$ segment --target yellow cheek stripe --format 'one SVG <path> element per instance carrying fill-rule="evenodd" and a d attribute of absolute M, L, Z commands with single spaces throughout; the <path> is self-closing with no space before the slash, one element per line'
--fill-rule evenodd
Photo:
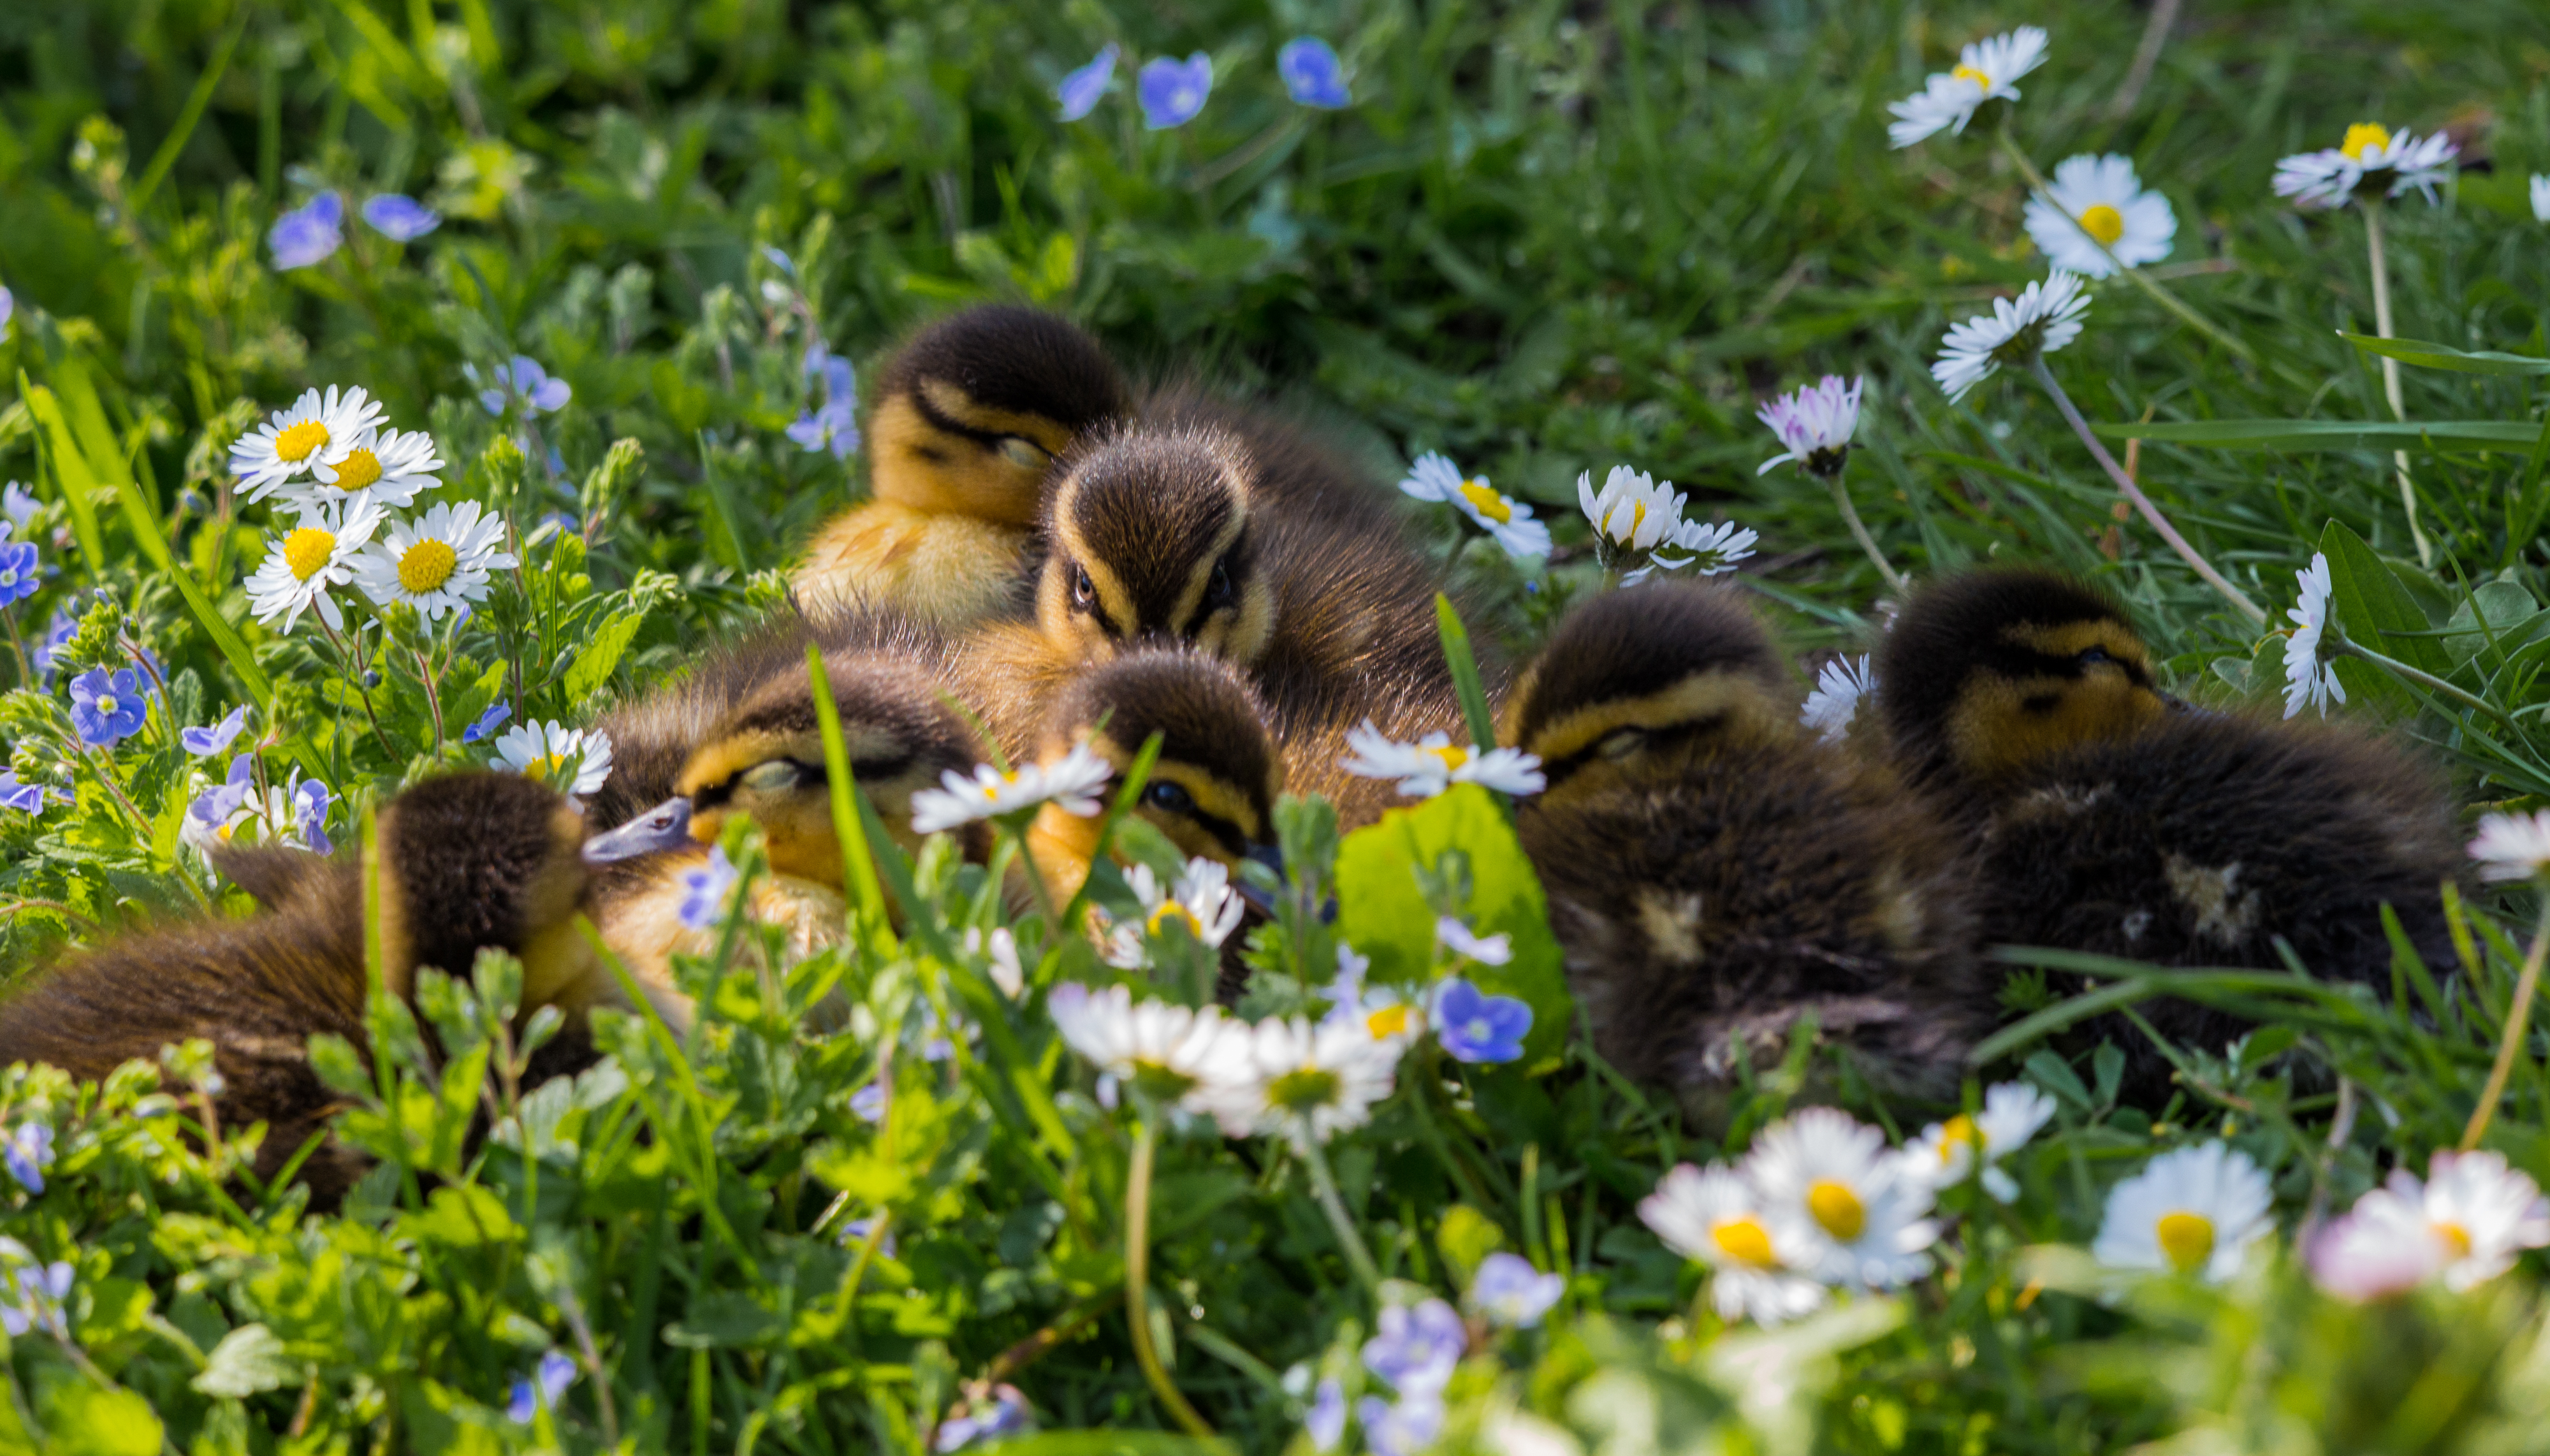
<path fill-rule="evenodd" d="M 2111 656 L 2149 673 L 2149 650 L 2126 627 L 2113 621 L 2073 622 L 2051 627 L 2028 623 L 2012 624 L 2002 631 L 2005 641 L 2056 657 L 2073 657 L 2095 646 Z"/>
<path fill-rule="evenodd" d="M 2131 684 L 2120 670 L 2094 670 L 2076 679 L 2044 675 L 2021 678 L 1998 678 L 1977 674 L 1961 695 L 1947 722 L 1947 740 L 1953 758 L 1970 773 L 1989 775 L 2013 769 L 2081 743 L 2128 736 L 2167 712 L 2155 693 Z M 2052 711 L 2032 714 L 2023 707 L 2028 698 L 2056 697 Z"/>
<path fill-rule="evenodd" d="M 1059 455 L 1072 443 L 1073 433 L 1051 418 L 1031 413 L 1006 411 L 979 403 L 953 382 L 928 377 L 920 382 L 920 391 L 940 414 L 965 427 L 988 434 L 1013 435 L 1032 440 L 1050 455 Z"/>
<path fill-rule="evenodd" d="M 1592 704 L 1560 716 L 1539 730 L 1524 747 L 1549 762 L 1575 755 L 1621 728 L 1656 729 L 1690 723 L 1723 713 L 1728 730 L 1749 736 L 1786 728 L 1784 716 L 1772 702 L 1767 687 L 1753 679 L 1722 672 L 1710 672 L 1692 676 L 1658 693 Z"/>
<path fill-rule="evenodd" d="M 927 513 L 959 514 L 998 524 L 1025 527 L 1035 523 L 1045 470 L 1022 468 L 976 440 L 947 434 L 930 423 L 907 396 L 893 395 L 882 402 L 869 419 L 871 493 L 878 499 Z"/>
<path fill-rule="evenodd" d="M 1191 634 L 1203 625 L 1196 619 L 1215 570 L 1225 554 L 1235 542 L 1247 524 L 1243 503 L 1226 521 L 1191 566 L 1188 579 L 1173 608 L 1171 623 L 1162 625 L 1183 634 Z M 1232 493 L 1235 501 L 1244 503 L 1245 496 L 1234 488 Z"/>
<path fill-rule="evenodd" d="M 1068 493 L 1057 504 L 1053 529 L 1055 549 L 1049 554 L 1046 570 L 1048 591 L 1039 595 L 1048 600 L 1046 628 L 1068 633 L 1073 631 L 1069 573 L 1074 564 L 1088 573 L 1097 595 L 1097 611 L 1127 638 L 1136 634 L 1142 626 L 1129 596 L 1111 564 L 1091 551 L 1070 516 L 1077 492 L 1066 486 Z"/>

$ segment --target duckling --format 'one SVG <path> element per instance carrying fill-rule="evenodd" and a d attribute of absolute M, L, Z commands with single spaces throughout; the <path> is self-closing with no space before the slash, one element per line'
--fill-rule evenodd
<path fill-rule="evenodd" d="M 1716 1123 L 1746 1063 L 1776 1064 L 1802 1018 L 1845 1047 L 1859 1072 L 1881 1090 L 1928 1099 L 1954 1095 L 1963 1052 L 1989 1027 L 1991 1003 L 1974 955 L 1974 922 L 1953 845 L 1938 821 L 1878 768 L 1801 729 L 1784 667 L 1763 628 L 1733 590 L 1711 583 L 1653 582 L 1597 597 L 1569 614 L 1515 690 L 1501 735 L 1542 759 L 1548 788 L 1517 805 L 1517 832 L 1542 878 L 1572 983 L 1585 998 L 1597 1047 L 1630 1076 L 1673 1087 L 1695 1118 Z"/>
<path fill-rule="evenodd" d="M 1878 653 L 1876 698 L 1895 753 L 1972 837 L 1986 942 L 2061 947 L 2176 967 L 2283 968 L 2282 942 L 2314 977 L 2388 985 L 2393 952 L 2381 919 L 2386 904 L 2428 964 L 2452 963 L 2440 889 L 2464 864 L 2447 786 L 2424 760 L 2351 727 L 2175 707 L 2155 686 L 2151 655 L 2115 602 L 2091 587 L 2040 571 L 1998 569 L 1950 579 L 1913 594 Z M 2189 1046 L 2217 1050 L 2250 1023 L 2190 1002 L 2160 999 L 2136 1007 L 2164 1035 Z M 2085 1022 L 2084 1035 L 2112 1037 L 2127 1053 L 2130 1096 L 2165 1098 L 2171 1066 L 2123 1017 Z"/>
<path fill-rule="evenodd" d="M 850 601 L 898 608 L 929 624 L 952 629 L 997 615 L 1023 594 L 1046 472 L 1079 435 L 1129 410 L 1127 390 L 1113 362 L 1087 334 L 1055 315 L 1017 306 L 985 305 L 967 309 L 920 330 L 883 369 L 879 399 L 868 420 L 871 500 L 839 515 L 817 535 L 791 581 L 809 607 Z"/>
<path fill-rule="evenodd" d="M 843 852 L 832 819 L 829 781 L 813 685 L 800 650 L 792 670 L 775 673 L 743 697 L 697 744 L 674 781 L 671 797 L 585 844 L 584 854 L 600 876 L 598 920 L 605 942 L 640 973 L 669 984 L 671 954 L 709 952 L 716 935 L 682 926 L 683 874 L 704 862 L 733 816 L 745 815 L 761 825 L 772 873 L 753 887 L 753 917 L 788 928 L 801 954 L 836 942 L 844 922 Z M 878 615 L 822 629 L 836 643 L 824 659 L 855 779 L 898 843 L 915 850 L 910 798 L 947 771 L 969 769 L 984 756 L 978 736 L 949 691 L 947 661 L 934 634 L 896 617 Z"/>
<path fill-rule="evenodd" d="M 252 1165 L 256 1178 L 270 1182 L 343 1105 L 307 1060 L 308 1039 L 323 1031 L 367 1049 L 362 869 L 351 857 L 331 861 L 294 850 L 245 854 L 237 862 L 270 909 L 245 921 L 205 920 L 127 937 L 95 948 L 45 974 L 0 1007 L 0 1062 L 49 1062 L 83 1080 L 102 1078 L 126 1061 L 154 1059 L 165 1044 L 198 1037 L 211 1040 L 223 1086 L 213 1106 L 225 1127 L 268 1126 Z M 469 773 L 422 781 L 385 806 L 377 823 L 379 921 L 384 990 L 409 999 L 421 965 L 466 977 L 483 946 L 510 950 L 525 964 L 522 1015 L 547 1004 L 578 1012 L 621 1000 L 616 981 L 600 969 L 573 923 L 587 904 L 583 819 L 554 791 L 513 774 Z M 317 1208 L 335 1207 L 367 1160 L 331 1138 L 300 1167 Z"/>

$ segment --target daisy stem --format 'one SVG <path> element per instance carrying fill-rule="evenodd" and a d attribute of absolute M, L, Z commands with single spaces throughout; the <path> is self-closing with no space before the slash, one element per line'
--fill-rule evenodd
<path fill-rule="evenodd" d="M 2492 718 L 2510 728 L 2516 727 L 2506 713 L 2479 696 L 2415 667 L 2359 644 L 2349 638 L 2342 637 L 2328 645 L 2330 651 L 2356 657 L 2380 667 L 2413 684 Z"/>
<path fill-rule="evenodd" d="M 1381 1279 L 1378 1269 L 1345 1208 L 1323 1150 L 1308 1134 L 1307 1127 L 1295 1140 L 1297 1148 L 1310 1171 L 1318 1201 L 1338 1238 L 1350 1265 L 1367 1290 L 1378 1298 Z"/>
<path fill-rule="evenodd" d="M 2369 259 L 2378 337 L 2387 340 L 2395 337 L 2387 269 L 2383 201 L 2377 196 L 2366 196 L 2361 205 L 2366 224 Z M 2432 566 L 2432 547 L 2420 528 L 2414 490 L 2408 469 L 2407 453 L 2403 450 L 2395 451 L 2395 469 L 2410 534 L 2422 566 Z M 2386 399 L 2397 420 L 2405 421 L 2399 359 L 2384 354 L 2381 359 Z"/>
<path fill-rule="evenodd" d="M 2550 897 L 2545 897 L 2540 917 L 2514 990 L 2512 1003 L 2492 1070 L 2458 1147 L 2464 1153 L 2477 1148 L 2506 1088 L 2516 1056 L 2527 1036 L 2531 1007 L 2546 956 L 2550 956 Z"/>
<path fill-rule="evenodd" d="M 1153 1343 L 1148 1303 L 1147 1264 L 1148 1208 L 1157 1137 L 1155 1119 L 1146 1116 L 1138 1122 L 1126 1196 L 1126 1297 L 1128 1325 L 1137 1363 L 1159 1402 L 1190 1435 L 1214 1441 L 1218 1434 L 1193 1407 L 1163 1368 Z"/>
<path fill-rule="evenodd" d="M 1890 588 L 1900 591 L 1906 586 L 1906 578 L 1891 566 L 1857 513 L 1844 484 L 1843 472 L 1837 469 L 1826 481 L 1836 506 L 1850 531 Z"/>
<path fill-rule="evenodd" d="M 420 679 L 429 705 L 435 738 L 435 748 L 439 751 L 445 740 L 444 725 L 437 687 L 437 675 L 428 650 L 419 647 L 415 654 L 418 662 Z"/>
<path fill-rule="evenodd" d="M 2266 623 L 2267 613 L 2241 593 L 2192 546 L 2124 471 L 2091 430 L 2038 354 L 2029 360 L 2029 370 L 2054 401 L 2062 415 L 2123 494 L 2153 528 L 2197 573 L 2255 623 Z"/>
<path fill-rule="evenodd" d="M 2036 193 L 2061 212 L 2115 267 L 2119 273 L 2183 322 L 2248 364 L 2257 364 L 2256 354 L 2249 346 L 2218 328 L 2137 268 L 2124 264 L 2104 241 L 2091 234 L 2078 217 L 2053 198 L 2048 181 L 2016 144 L 2006 115 L 1997 133 L 2001 146 Z"/>

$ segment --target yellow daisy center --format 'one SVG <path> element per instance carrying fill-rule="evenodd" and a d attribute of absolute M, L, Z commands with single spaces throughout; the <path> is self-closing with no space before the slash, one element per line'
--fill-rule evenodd
<path fill-rule="evenodd" d="M 1155 1100 L 1171 1101 L 1183 1096 L 1196 1085 L 1196 1078 L 1156 1060 L 1134 1057 L 1130 1080 L 1137 1089 Z"/>
<path fill-rule="evenodd" d="M 2124 225 L 2120 212 L 2114 207 L 2103 203 L 2091 205 L 2080 216 L 2080 225 L 2084 232 L 2104 245 L 2111 247 L 2123 237 Z"/>
<path fill-rule="evenodd" d="M 1409 1008 L 1404 1005 L 1391 1005 L 1369 1014 L 1366 1019 L 1369 1032 L 1377 1041 L 1402 1034 L 1407 1030 L 1410 1018 Z"/>
<path fill-rule="evenodd" d="M 1940 1143 L 1940 1158 L 1943 1165 L 1952 1161 L 1954 1150 L 1961 1143 L 1970 1146 L 1978 1153 L 1984 1150 L 1984 1139 L 1973 1119 L 1968 1116 L 1961 1114 L 1950 1118 L 1943 1125 Z"/>
<path fill-rule="evenodd" d="M 1770 1237 L 1763 1223 L 1758 1218 L 1749 1215 L 1719 1222 L 1711 1231 L 1712 1240 L 1729 1261 L 1756 1267 L 1767 1267 L 1774 1262 L 1774 1253 Z"/>
<path fill-rule="evenodd" d="M 2340 148 L 2342 154 L 2349 160 L 2362 163 L 2368 151 L 2387 151 L 2393 139 L 2387 129 L 2377 124 L 2353 124 L 2348 128 Z"/>
<path fill-rule="evenodd" d="M 1839 1181 L 1826 1179 L 1814 1182 L 1809 1188 L 1806 1200 L 1810 1213 L 1823 1229 L 1838 1241 L 1849 1242 L 1858 1238 L 1866 1226 L 1867 1214 L 1864 1204 L 1852 1189 Z"/>
<path fill-rule="evenodd" d="M 275 453 L 280 460 L 296 463 L 307 459 L 315 452 L 330 443 L 331 436 L 326 424 L 316 420 L 308 420 L 289 427 L 275 437 L 274 445 Z"/>
<path fill-rule="evenodd" d="M 1988 90 L 1993 86 L 1992 78 L 1981 69 L 1962 63 L 1953 68 L 1951 75 L 1953 79 L 1970 81 Z"/>
<path fill-rule="evenodd" d="M 292 532 L 286 538 L 283 549 L 286 562 L 296 580 L 306 582 L 328 564 L 335 550 L 336 538 L 333 534 L 315 527 L 301 527 Z"/>
<path fill-rule="evenodd" d="M 1477 479 L 1463 481 L 1459 488 L 1463 496 L 1480 515 L 1499 524 L 1510 524 L 1514 515 L 1513 503 L 1501 494 Z"/>
<path fill-rule="evenodd" d="M 1273 1105 L 1298 1114 L 1311 1112 L 1334 1102 L 1339 1089 L 1339 1080 L 1335 1073 L 1314 1066 L 1301 1068 L 1276 1078 L 1267 1086 L 1268 1101 Z"/>
<path fill-rule="evenodd" d="M 1428 748 L 1424 750 L 1434 756 L 1449 770 L 1458 770 L 1471 760 L 1472 750 L 1459 746 L 1447 745 Z"/>
<path fill-rule="evenodd" d="M 2469 1231 L 2460 1223 L 2448 1221 L 2438 1221 L 2431 1225 L 2433 1232 L 2450 1247 L 2456 1260 L 2468 1258 L 2472 1253 L 2473 1241 Z"/>
<path fill-rule="evenodd" d="M 1155 909 L 1148 918 L 1146 928 L 1149 933 L 1157 934 L 1165 923 L 1182 922 L 1191 934 L 1200 940 L 1205 932 L 1197 916 L 1183 904 L 1173 900 L 1165 902 Z"/>
<path fill-rule="evenodd" d="M 2212 1220 L 2201 1214 L 2175 1211 L 2164 1215 L 2156 1223 L 2156 1238 L 2164 1254 L 2178 1273 L 2186 1274 L 2201 1269 L 2209 1259 L 2215 1243 L 2215 1230 Z"/>
<path fill-rule="evenodd" d="M 565 756 L 556 752 L 551 752 L 531 760 L 525 764 L 523 771 L 526 777 L 539 782 L 550 782 L 561 774 L 566 764 Z"/>
<path fill-rule="evenodd" d="M 456 568 L 456 553 L 451 545 L 442 540 L 429 537 L 418 541 L 401 555 L 398 565 L 398 578 L 403 589 L 412 594 L 424 594 L 439 590 L 450 579 Z"/>
<path fill-rule="evenodd" d="M 348 492 L 360 490 L 380 481 L 384 473 L 377 457 L 371 450 L 358 447 L 349 451 L 346 457 L 335 467 L 338 479 L 333 483 L 336 489 Z"/>

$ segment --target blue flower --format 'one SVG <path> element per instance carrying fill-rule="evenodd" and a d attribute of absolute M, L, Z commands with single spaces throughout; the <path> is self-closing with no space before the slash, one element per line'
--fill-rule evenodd
<path fill-rule="evenodd" d="M 1513 1253 L 1501 1251 L 1489 1254 L 1479 1266 L 1468 1294 L 1466 1303 L 1500 1326 L 1515 1328 L 1535 1327 L 1564 1292 L 1565 1280 L 1559 1273 L 1542 1274 L 1527 1260 Z"/>
<path fill-rule="evenodd" d="M 880 1122 L 884 1117 L 887 1106 L 887 1094 L 882 1083 L 870 1082 L 852 1096 L 849 1106 L 854 1115 L 867 1122 Z"/>
<path fill-rule="evenodd" d="M 1503 933 L 1480 936 L 1454 917 L 1441 917 L 1436 923 L 1437 942 L 1457 955 L 1485 965 L 1502 966 L 1512 957 L 1511 937 Z"/>
<path fill-rule="evenodd" d="M 226 751 L 242 730 L 245 723 L 245 706 L 236 708 L 212 728 L 189 728 L 180 732 L 181 743 L 188 753 L 197 756 L 212 756 Z"/>
<path fill-rule="evenodd" d="M 463 744 L 479 742 L 500 728 L 511 717 L 512 709 L 508 704 L 500 701 L 489 708 L 460 734 Z"/>
<path fill-rule="evenodd" d="M 31 1119 L 10 1130 L 4 1147 L 0 1147 L 0 1160 L 4 1160 L 8 1171 L 30 1195 L 43 1195 L 46 1185 L 42 1170 L 53 1162 L 53 1129 L 47 1123 Z"/>
<path fill-rule="evenodd" d="M 1349 104 L 1350 96 L 1336 51 L 1326 41 L 1313 37 L 1300 37 L 1284 45 L 1277 54 L 1278 71 L 1292 99 L 1299 104 L 1320 109 L 1339 109 Z"/>
<path fill-rule="evenodd" d="M 25 1335 L 31 1328 L 41 1327 L 59 1335 L 68 1336 L 62 1308 L 74 1284 L 74 1270 L 66 1260 L 39 1267 L 33 1263 L 33 1256 L 17 1240 L 0 1237 L 8 1258 L 4 1267 L 0 1267 L 0 1325 L 12 1338 Z"/>
<path fill-rule="evenodd" d="M 271 228 L 266 239 L 278 270 L 289 270 L 317 264 L 333 254 L 342 244 L 343 206 L 337 192 L 321 192 L 302 208 L 283 214 Z"/>
<path fill-rule="evenodd" d="M 333 798 L 331 790 L 317 779 L 301 780 L 292 795 L 292 806 L 296 827 L 304 841 L 313 852 L 323 855 L 333 854 L 333 843 L 324 829 Z"/>
<path fill-rule="evenodd" d="M 1193 119 L 1202 109 L 1211 91 L 1213 76 L 1210 57 L 1199 50 L 1182 62 L 1168 57 L 1155 58 L 1142 66 L 1137 79 L 1137 98 L 1144 114 L 1146 130 L 1158 130 L 1178 127 Z"/>
<path fill-rule="evenodd" d="M 366 200 L 359 211 L 363 221 L 376 231 L 395 242 L 406 243 L 435 231 L 441 221 L 439 214 L 405 194 L 377 194 Z"/>
<path fill-rule="evenodd" d="M 700 866 L 684 872 L 680 877 L 683 896 L 677 912 L 680 923 L 693 930 L 705 930 L 719 925 L 726 914 L 729 900 L 739 879 L 738 873 L 725 854 L 722 846 L 713 846 L 708 860 Z"/>
<path fill-rule="evenodd" d="M 20 482 L 10 481 L 0 488 L 0 516 L 5 516 L 10 531 L 22 528 L 40 507 L 40 503 L 31 491 Z M 0 319 L 5 319 L 5 312 L 0 312 Z"/>
<path fill-rule="evenodd" d="M 1403 1396 L 1439 1393 L 1448 1382 L 1468 1342 L 1462 1317 L 1446 1301 L 1429 1298 L 1414 1308 L 1396 1305 L 1380 1311 L 1376 1334 L 1365 1343 L 1361 1352 L 1365 1366 Z"/>
<path fill-rule="evenodd" d="M 1109 43 L 1089 62 L 1067 73 L 1056 87 L 1056 95 L 1060 104 L 1059 119 L 1066 123 L 1078 121 L 1089 114 L 1110 87 L 1121 49 L 1117 44 Z"/>
<path fill-rule="evenodd" d="M 571 386 L 562 379 L 553 378 L 536 361 L 527 356 L 517 354 L 505 365 L 494 370 L 489 383 L 479 392 L 479 401 L 490 415 L 503 415 L 511 397 L 519 396 L 533 414 L 554 412 L 568 403 L 572 394 Z M 474 384 L 482 381 L 475 366 L 464 365 L 463 372 Z"/>
<path fill-rule="evenodd" d="M 37 546 L 31 542 L 0 541 L 0 607 L 9 606 L 34 594 L 41 584 Z"/>
<path fill-rule="evenodd" d="M 870 1217 L 850 1220 L 843 1227 L 841 1241 L 845 1245 L 864 1242 L 876 1227 L 876 1218 Z M 887 1259 L 894 1259 L 897 1254 L 897 1241 L 890 1231 L 878 1244 L 877 1252 Z"/>
<path fill-rule="evenodd" d="M 1516 998 L 1486 995 L 1465 980 L 1456 977 L 1443 982 L 1436 995 L 1432 1019 L 1438 1044 L 1454 1059 L 1469 1063 L 1501 1063 L 1516 1060 L 1522 1055 L 1522 1040 L 1534 1020 L 1530 1006 Z"/>
<path fill-rule="evenodd" d="M 110 673 L 103 669 L 93 669 L 74 678 L 70 686 L 72 722 L 83 741 L 93 746 L 108 747 L 138 731 L 144 723 L 146 699 L 135 670 L 123 669 Z"/>
<path fill-rule="evenodd" d="M 58 651 L 69 642 L 76 632 L 78 622 L 66 610 L 56 607 L 44 634 L 30 647 L 30 655 L 46 690 L 49 692 L 53 671 L 53 660 Z"/>
<path fill-rule="evenodd" d="M 181 827 L 181 840 L 207 850 L 223 842 L 225 829 L 254 792 L 252 777 L 254 755 L 243 752 L 233 758 L 225 782 L 205 789 L 188 807 L 185 824 Z"/>
<path fill-rule="evenodd" d="M 1313 1439 L 1315 1450 L 1324 1453 L 1334 1451 L 1342 1441 L 1347 1411 L 1340 1383 L 1333 1377 L 1319 1383 L 1312 1406 L 1305 1417 L 1304 1429 Z"/>
<path fill-rule="evenodd" d="M 14 313 L 14 294 L 7 287 L 0 287 L 0 330 L 4 330 Z"/>
<path fill-rule="evenodd" d="M 1438 1392 L 1409 1396 L 1393 1404 L 1374 1397 L 1365 1397 L 1358 1407 L 1366 1443 L 1373 1456 L 1410 1456 L 1432 1444 L 1444 1424 L 1445 1410 Z"/>
<path fill-rule="evenodd" d="M 939 1424 L 934 1442 L 934 1451 L 948 1454 L 969 1444 L 1013 1433 L 1024 1428 L 1029 1417 L 1024 1396 L 1009 1385 L 994 1387 L 991 1400 L 978 1398 L 969 1402 L 966 1415 L 948 1417 Z"/>
<path fill-rule="evenodd" d="M 818 408 L 802 415 L 785 430 L 788 437 L 809 451 L 829 448 L 840 460 L 858 447 L 861 437 L 855 422 L 855 371 L 851 360 L 841 355 L 830 353 L 819 343 L 807 351 L 805 373 L 822 377 L 825 402 Z"/>
<path fill-rule="evenodd" d="M 507 1410 L 509 1418 L 519 1424 L 531 1424 L 540 1406 L 554 1407 L 579 1373 L 574 1361 L 560 1351 L 552 1350 L 541 1356 L 534 1372 L 514 1382 Z"/>
<path fill-rule="evenodd" d="M 791 257 L 783 250 L 773 245 L 764 244 L 759 249 L 764 258 L 793 280 L 797 277 L 797 269 Z"/>
<path fill-rule="evenodd" d="M 47 799 L 47 791 L 42 785 L 22 783 L 13 770 L 0 770 L 0 807 L 30 814 L 41 814 Z"/>

